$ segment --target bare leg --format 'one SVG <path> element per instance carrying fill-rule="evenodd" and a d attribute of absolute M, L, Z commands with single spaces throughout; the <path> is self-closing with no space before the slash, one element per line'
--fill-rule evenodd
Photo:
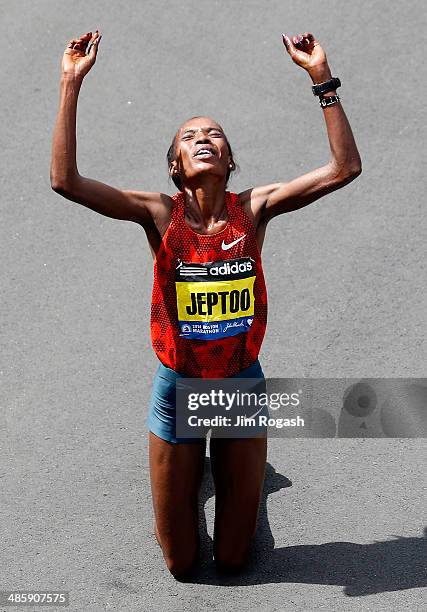
<path fill-rule="evenodd" d="M 237 571 L 243 566 L 247 559 L 251 542 L 255 534 L 259 508 L 262 492 L 265 473 L 267 450 L 267 438 L 229 439 L 211 438 L 210 445 L 210 451 L 212 470 L 216 493 L 214 539 L 214 556 L 218 568 L 227 571 Z"/>
<path fill-rule="evenodd" d="M 198 493 L 203 475 L 206 447 L 206 440 L 199 443 L 174 444 L 163 440 L 149 431 L 149 454 L 152 497 L 155 520 L 155 535 L 161 547 L 169 571 L 177 578 L 187 574 L 197 560 L 199 545 L 198 518 Z"/>

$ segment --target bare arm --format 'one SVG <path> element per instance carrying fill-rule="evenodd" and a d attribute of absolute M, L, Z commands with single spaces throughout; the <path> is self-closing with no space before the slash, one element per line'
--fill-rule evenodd
<path fill-rule="evenodd" d="M 258 187 L 243 192 L 240 196 L 242 203 L 249 200 L 254 214 L 258 222 L 265 222 L 277 215 L 299 209 L 340 188 L 354 180 L 361 172 L 361 159 L 348 121 L 343 109 L 341 101 L 320 111 L 324 114 L 331 153 L 331 159 L 327 164 L 285 183 L 276 183 Z M 295 63 L 303 65 L 310 53 L 317 56 L 315 64 L 306 68 L 314 84 L 329 80 L 332 76 L 324 52 L 314 37 L 310 33 L 306 33 L 302 36 L 306 41 L 306 52 L 298 50 L 288 38 L 287 48 Z M 337 91 L 330 91 L 323 95 L 335 95 Z M 304 48 L 301 42 L 298 49 Z"/>
<path fill-rule="evenodd" d="M 78 172 L 76 157 L 76 121 L 78 97 L 84 77 L 95 62 L 98 43 L 94 43 L 88 55 L 85 51 L 90 39 L 89 34 L 70 42 L 64 54 L 60 87 L 60 103 L 53 135 L 50 175 L 52 189 L 69 200 L 79 203 L 99 213 L 112 218 L 137 222 L 144 226 L 152 225 L 157 206 L 158 213 L 168 204 L 168 196 L 159 193 L 118 189 L 96 180 L 82 176 Z M 92 40 L 96 40 L 96 33 Z"/>

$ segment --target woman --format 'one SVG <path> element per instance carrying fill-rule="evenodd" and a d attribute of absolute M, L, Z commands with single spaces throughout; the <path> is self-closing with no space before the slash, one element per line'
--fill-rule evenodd
<path fill-rule="evenodd" d="M 260 254 L 268 221 L 277 215 L 299 209 L 354 180 L 361 172 L 361 161 L 349 124 L 336 92 L 340 82 L 331 75 L 324 50 L 311 33 L 290 37 L 283 35 L 283 42 L 292 61 L 309 73 L 324 113 L 332 158 L 327 164 L 293 180 L 248 189 L 238 194 L 226 191 L 227 181 L 235 166 L 231 147 L 221 126 L 209 117 L 195 116 L 180 126 L 167 155 L 170 175 L 179 190 L 173 197 L 160 193 L 117 189 L 79 174 L 76 162 L 76 111 L 78 94 L 84 78 L 95 62 L 101 36 L 97 30 L 70 41 L 63 55 L 60 104 L 53 140 L 51 172 L 51 187 L 63 196 L 109 217 L 136 222 L 144 228 L 154 260 L 154 280 L 151 319 L 152 344 L 160 362 L 154 383 L 148 419 L 150 468 L 156 535 L 169 570 L 179 580 L 194 567 L 198 553 L 198 492 L 204 465 L 206 440 L 177 438 L 175 434 L 175 382 L 179 378 L 263 377 L 258 355 L 264 334 L 267 315 L 267 300 Z M 265 471 L 267 446 L 266 437 L 234 439 L 211 438 L 210 453 L 216 495 L 214 541 L 214 556 L 218 568 L 224 571 L 239 571 L 246 561 L 255 530 Z M 235 292 L 225 290 L 232 284 Z"/>

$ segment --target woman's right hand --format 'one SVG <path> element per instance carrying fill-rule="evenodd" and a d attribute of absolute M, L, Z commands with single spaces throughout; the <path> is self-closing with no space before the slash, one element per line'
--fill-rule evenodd
<path fill-rule="evenodd" d="M 102 36 L 97 29 L 93 34 L 89 32 L 85 34 L 78 39 L 74 39 L 70 40 L 63 55 L 62 64 L 62 75 L 68 78 L 76 78 L 83 79 L 95 63 L 99 42 Z M 86 53 L 89 44 L 89 53 Z"/>

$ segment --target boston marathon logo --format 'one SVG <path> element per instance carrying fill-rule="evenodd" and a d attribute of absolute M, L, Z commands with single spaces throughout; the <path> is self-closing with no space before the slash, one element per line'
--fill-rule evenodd
<path fill-rule="evenodd" d="M 243 257 L 236 259 L 203 263 L 190 263 L 180 262 L 176 269 L 176 288 L 178 315 L 181 337 L 196 339 L 218 339 L 248 331 L 253 321 L 254 309 L 254 283 L 256 278 L 254 260 L 249 257 Z"/>

